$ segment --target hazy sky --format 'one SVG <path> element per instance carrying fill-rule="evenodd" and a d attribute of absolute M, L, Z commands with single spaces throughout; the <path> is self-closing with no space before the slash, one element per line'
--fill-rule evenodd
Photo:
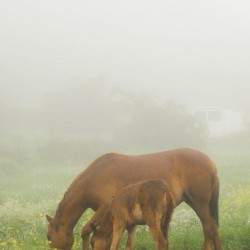
<path fill-rule="evenodd" d="M 250 87 L 250 0 L 212 0 L 208 1 L 194 0 L 167 0 L 163 1 L 133 0 L 120 1 L 114 0 L 98 0 L 94 1 L 76 0 L 72 1 L 60 0 L 0 0 L 0 99 L 18 104 L 36 105 L 51 91 L 68 89 L 75 85 L 98 82 L 104 85 L 118 87 L 133 92 L 145 91 L 162 99 L 171 99 L 190 105 L 221 105 L 243 109 L 250 106 L 249 93 Z"/>

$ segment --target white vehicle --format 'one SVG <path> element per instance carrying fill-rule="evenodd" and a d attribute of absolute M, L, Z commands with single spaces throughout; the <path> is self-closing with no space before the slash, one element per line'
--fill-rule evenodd
<path fill-rule="evenodd" d="M 243 116 L 242 113 L 231 111 L 226 110 L 220 107 L 214 106 L 206 106 L 202 107 L 198 107 L 193 109 L 192 112 L 195 118 L 206 124 L 208 128 L 209 135 L 215 137 L 213 136 L 217 136 L 226 135 L 232 133 L 239 132 L 243 131 L 245 129 Z"/>

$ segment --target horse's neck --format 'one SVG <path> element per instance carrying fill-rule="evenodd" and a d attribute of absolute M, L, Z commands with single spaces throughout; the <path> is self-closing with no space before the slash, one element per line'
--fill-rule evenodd
<path fill-rule="evenodd" d="M 86 209 L 86 208 L 81 205 L 82 202 L 79 194 L 79 199 L 77 199 L 77 195 L 71 196 L 67 194 L 59 204 L 55 217 L 55 225 L 58 227 L 63 226 L 67 231 L 72 232 L 74 227 L 79 219 Z"/>

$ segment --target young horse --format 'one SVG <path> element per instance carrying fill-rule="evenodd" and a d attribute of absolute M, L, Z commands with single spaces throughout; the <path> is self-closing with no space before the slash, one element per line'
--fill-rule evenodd
<path fill-rule="evenodd" d="M 88 249 L 89 243 L 89 236 L 92 231 L 91 224 L 95 224 L 105 213 L 115 194 L 123 187 L 141 181 L 149 179 L 161 179 L 166 181 L 171 187 L 176 205 L 184 201 L 192 207 L 202 222 L 205 241 L 204 239 L 203 250 L 211 250 L 213 246 L 218 250 L 222 249 L 219 237 L 218 228 L 218 208 L 219 182 L 216 167 L 212 160 L 204 154 L 198 151 L 190 149 L 178 149 L 169 151 L 139 156 L 127 156 L 113 153 L 107 154 L 97 159 L 76 178 L 65 193 L 63 198 L 58 207 L 54 218 L 47 216 L 49 222 L 48 229 L 48 239 L 52 241 L 51 246 L 67 250 L 72 248 L 73 240 L 73 229 L 82 214 L 89 208 L 97 212 L 94 215 L 82 229 L 83 249 Z"/>
<path fill-rule="evenodd" d="M 118 192 L 107 211 L 106 215 L 100 223 L 98 230 L 93 224 L 93 229 L 94 233 L 91 240 L 91 243 L 93 250 L 117 250 L 118 248 L 121 237 L 125 229 L 127 229 L 129 233 L 134 230 L 136 225 L 142 225 L 147 224 L 155 241 L 157 250 L 168 250 L 168 230 L 170 221 L 175 205 L 171 191 L 165 182 L 161 180 L 149 180 L 147 181 L 141 182 L 127 186 Z M 133 250 L 133 245 L 131 245 L 125 249 Z"/>

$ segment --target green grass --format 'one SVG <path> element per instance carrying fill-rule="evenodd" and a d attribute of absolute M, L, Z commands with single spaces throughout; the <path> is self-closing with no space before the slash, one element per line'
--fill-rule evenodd
<path fill-rule="evenodd" d="M 45 214 L 54 215 L 55 210 L 63 194 L 73 179 L 83 168 L 83 166 L 62 166 L 58 167 L 45 165 L 38 165 L 22 167 L 10 160 L 0 159 L 0 249 L 40 250 L 47 249 L 46 233 L 47 223 L 45 218 Z M 237 151 L 228 152 L 220 150 L 211 150 L 207 153 L 214 159 L 218 166 L 221 186 L 220 205 L 220 234 L 224 250 L 250 250 L 250 155 L 245 152 Z M 202 228 L 198 218 L 188 206 L 182 204 L 176 210 L 171 223 L 169 240 L 170 244 L 170 249 L 183 250 L 196 250 L 201 249 L 203 239 Z M 147 227 L 142 226 L 138 228 L 136 242 L 136 249 L 141 250 L 146 249 L 150 250 L 154 249 L 154 244 L 150 235 Z M 87 220 L 91 216 L 92 212 L 90 211 L 82 217 L 74 231 L 76 240 L 73 250 L 81 249 L 81 241 L 80 237 L 81 227 Z M 121 248 L 123 248 L 126 237 L 124 235 Z"/>

